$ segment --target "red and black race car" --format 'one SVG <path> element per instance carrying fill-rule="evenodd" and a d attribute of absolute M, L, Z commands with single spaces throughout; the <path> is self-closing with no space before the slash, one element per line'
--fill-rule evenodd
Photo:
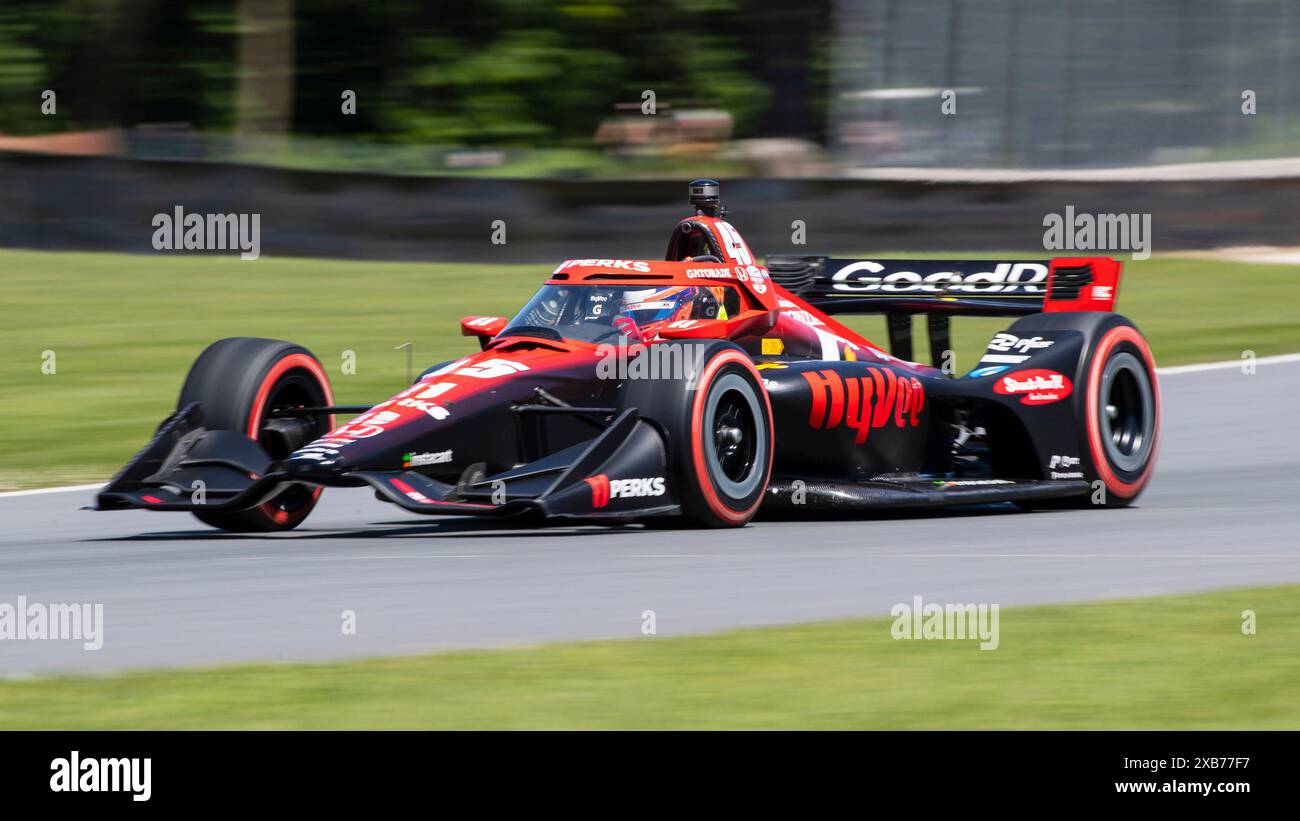
<path fill-rule="evenodd" d="M 242 531 L 281 531 L 302 523 L 326 486 L 371 486 L 380 499 L 423 514 L 535 515 L 586 520 L 742 526 L 763 506 L 809 513 L 1010 502 L 1026 507 L 1128 505 L 1150 480 L 1159 438 L 1160 396 L 1152 353 L 1134 323 L 1113 312 L 1121 263 L 1105 257 L 1008 262 L 771 257 L 761 266 L 720 205 L 717 182 L 699 179 L 689 186 L 695 213 L 674 227 L 665 260 L 575 259 L 562 263 L 514 318 L 478 316 L 463 319 L 462 333 L 480 338 L 481 352 L 428 369 L 414 384 L 375 406 L 335 406 L 327 373 L 309 351 L 287 342 L 252 338 L 221 339 L 202 352 L 185 381 L 177 407 L 145 448 L 98 494 L 96 508 L 188 511 L 214 527 Z M 958 376 L 950 366 L 949 321 L 954 314 L 1019 316 L 992 339 L 973 370 Z M 891 344 L 888 352 L 831 318 L 834 313 L 885 313 Z M 927 316 L 932 364 L 910 362 L 912 317 Z M 337 428 L 334 414 L 361 413 Z"/>

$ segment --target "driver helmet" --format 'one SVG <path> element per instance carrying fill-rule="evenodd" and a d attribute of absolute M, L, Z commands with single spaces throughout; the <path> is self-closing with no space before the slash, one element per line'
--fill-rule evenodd
<path fill-rule="evenodd" d="M 632 319 L 642 334 L 648 338 L 654 336 L 659 328 L 670 322 L 686 319 L 725 319 L 726 315 L 721 296 L 721 288 L 697 286 L 676 286 L 662 289 L 652 289 L 627 293 L 620 314 Z"/>

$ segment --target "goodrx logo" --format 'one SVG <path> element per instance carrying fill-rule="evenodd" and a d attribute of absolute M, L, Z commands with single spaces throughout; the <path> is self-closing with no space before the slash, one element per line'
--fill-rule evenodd
<path fill-rule="evenodd" d="M 895 265 L 906 265 L 908 269 L 888 272 L 885 265 L 874 261 L 857 261 L 846 265 L 831 276 L 834 290 L 844 295 L 851 293 L 916 294 L 936 294 L 941 293 L 968 294 L 1035 295 L 1044 293 L 1049 271 L 1046 264 L 1029 262 L 1005 263 L 900 262 Z M 958 270 L 959 266 L 975 270 L 969 273 Z"/>

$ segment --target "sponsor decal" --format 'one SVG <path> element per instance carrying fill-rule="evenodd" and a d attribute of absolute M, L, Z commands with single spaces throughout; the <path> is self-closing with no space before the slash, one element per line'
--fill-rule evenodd
<path fill-rule="evenodd" d="M 1021 363 L 1028 359 L 1034 351 L 1044 349 L 1053 345 L 1055 340 L 1048 340 L 1038 336 L 1022 338 L 1010 333 L 997 333 L 988 345 L 988 351 L 980 361 L 982 363 Z"/>
<path fill-rule="evenodd" d="M 450 410 L 429 400 L 437 397 L 457 387 L 456 383 L 444 382 L 431 383 L 422 381 L 401 392 L 393 399 L 382 403 L 296 452 L 291 456 L 320 460 L 324 457 L 312 454 L 338 455 L 337 449 L 361 439 L 367 439 L 381 434 L 391 425 L 404 417 L 401 412 L 387 409 L 394 407 L 418 410 L 439 421 L 450 417 Z"/>
<path fill-rule="evenodd" d="M 593 508 L 603 508 L 608 505 L 610 497 L 610 482 L 607 476 L 603 474 L 599 474 L 588 478 L 583 481 L 590 487 L 592 496 L 591 503 Z"/>
<path fill-rule="evenodd" d="M 417 467 L 449 463 L 453 458 L 453 451 L 449 449 L 444 451 L 427 453 L 407 453 L 403 455 L 403 467 Z"/>
<path fill-rule="evenodd" d="M 1004 365 L 992 366 L 978 368 L 971 371 L 967 376 L 971 378 L 979 378 L 994 375 L 1008 370 L 1010 366 Z"/>
<path fill-rule="evenodd" d="M 1051 479 L 1081 479 L 1085 477 L 1082 471 L 1067 471 L 1057 470 L 1057 468 L 1070 468 L 1079 466 L 1082 460 L 1078 457 L 1058 455 L 1052 455 L 1048 465 Z"/>
<path fill-rule="evenodd" d="M 664 477 L 654 477 L 619 479 L 611 479 L 603 473 L 583 480 L 592 490 L 592 508 L 605 508 L 611 499 L 622 498 L 654 497 L 663 495 L 666 491 L 666 483 Z"/>
<path fill-rule="evenodd" d="M 756 370 L 775 369 L 784 369 L 788 367 L 788 365 L 780 363 L 762 363 L 755 365 Z"/>
<path fill-rule="evenodd" d="M 688 268 L 686 271 L 686 277 L 693 279 L 701 278 L 708 279 L 733 279 L 732 272 L 726 268 Z"/>
<path fill-rule="evenodd" d="M 826 323 L 811 313 L 793 306 L 792 307 L 783 307 L 782 311 L 782 316 L 787 316 L 796 321 L 814 328 L 825 327 Z M 793 304 L 786 302 L 782 302 L 782 306 L 788 306 Z"/>
<path fill-rule="evenodd" d="M 900 428 L 918 426 L 924 405 L 924 389 L 919 380 L 899 375 L 889 369 L 869 367 L 866 376 L 845 377 L 833 370 L 811 371 L 802 374 L 809 384 L 812 400 L 809 423 L 813 429 L 834 429 L 842 424 L 856 431 L 854 443 L 863 445 L 872 429 L 889 425 Z"/>
<path fill-rule="evenodd" d="M 329 434 L 329 438 L 353 440 L 369 438 L 376 436 L 384 432 L 386 426 L 401 418 L 401 414 L 393 411 L 376 411 L 372 410 Z"/>
<path fill-rule="evenodd" d="M 994 385 L 994 392 L 1003 395 L 1019 396 L 1022 404 L 1029 405 L 1038 405 L 1054 403 L 1071 395 L 1073 386 L 1068 377 L 1055 371 L 1040 369 L 1029 369 L 1014 372 L 1001 377 Z"/>
<path fill-rule="evenodd" d="M 958 486 L 983 486 L 1006 485 L 1015 484 L 1015 481 L 1000 479 L 973 479 L 969 480 L 937 480 L 933 483 L 943 488 Z"/>
<path fill-rule="evenodd" d="M 920 272 L 913 270 L 887 272 L 885 265 L 872 261 L 860 261 L 849 264 L 832 275 L 833 289 L 843 295 L 859 293 L 908 294 L 961 294 L 1040 295 L 1044 293 L 1048 275 L 1048 266 L 1040 263 L 994 263 L 993 268 L 969 273 L 947 270 Z M 933 268 L 922 262 L 903 263 L 913 268 Z"/>
<path fill-rule="evenodd" d="M 575 260 L 568 260 L 560 264 L 553 273 L 558 273 L 572 267 L 595 267 L 618 270 L 632 271 L 642 273 L 648 273 L 652 270 L 649 262 L 641 260 L 603 259 L 577 259 Z"/>
<path fill-rule="evenodd" d="M 516 373 L 531 370 L 524 364 L 504 359 L 494 358 L 481 361 L 473 365 L 463 367 L 453 372 L 452 375 L 461 376 L 468 376 L 483 379 L 489 379 L 512 375 Z M 423 394 L 417 398 L 425 398 Z"/>
<path fill-rule="evenodd" d="M 766 270 L 750 264 L 745 271 L 749 279 L 749 283 L 754 292 L 761 295 L 765 293 L 767 289 L 765 278 Z M 743 281 L 744 277 L 740 277 Z"/>
<path fill-rule="evenodd" d="M 450 413 L 446 408 L 431 402 L 424 401 L 416 398 L 405 398 L 397 402 L 397 406 L 412 408 L 422 411 L 437 420 L 442 420 L 448 417 Z"/>
<path fill-rule="evenodd" d="M 763 338 L 761 341 L 761 353 L 764 355 L 779 355 L 783 353 L 784 349 L 784 344 L 782 338 Z"/>

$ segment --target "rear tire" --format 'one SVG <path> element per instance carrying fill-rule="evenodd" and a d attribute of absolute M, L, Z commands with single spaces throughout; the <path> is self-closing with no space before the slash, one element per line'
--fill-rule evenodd
<path fill-rule="evenodd" d="M 257 442 L 276 461 L 332 429 L 333 416 L 269 418 L 269 410 L 283 406 L 332 406 L 333 397 L 326 373 L 317 359 L 305 348 L 283 341 L 255 338 L 228 338 L 213 343 L 198 357 L 187 376 L 178 401 L 178 408 L 198 401 L 201 405 L 205 429 L 237 430 Z M 320 488 L 296 484 L 256 507 L 241 511 L 193 512 L 196 518 L 213 527 L 236 532 L 268 532 L 288 530 L 298 526 L 313 509 L 321 493 Z"/>
<path fill-rule="evenodd" d="M 729 341 L 657 343 L 683 346 L 687 354 L 678 361 L 700 363 L 696 378 L 631 380 L 623 386 L 621 401 L 624 407 L 636 407 L 641 416 L 656 426 L 665 439 L 671 483 L 684 512 L 681 519 L 664 518 L 644 520 L 647 526 L 739 527 L 750 521 L 760 505 L 770 476 L 774 442 L 771 406 L 761 378 L 747 353 Z"/>
<path fill-rule="evenodd" d="M 1085 336 L 1085 350 L 1074 375 L 1074 383 L 1083 389 L 1075 391 L 1074 411 L 1079 422 L 1080 453 L 1085 454 L 1085 477 L 1092 482 L 1101 481 L 1105 491 L 1099 498 L 1096 489 L 1084 498 L 1028 503 L 1028 507 L 1043 508 L 1127 507 L 1141 495 L 1153 471 L 1158 451 L 1161 419 L 1161 401 L 1155 361 L 1145 338 L 1131 321 L 1116 313 L 1064 312 L 1027 317 L 1011 326 L 1011 332 L 1022 334 L 1031 331 L 1079 330 Z"/>

